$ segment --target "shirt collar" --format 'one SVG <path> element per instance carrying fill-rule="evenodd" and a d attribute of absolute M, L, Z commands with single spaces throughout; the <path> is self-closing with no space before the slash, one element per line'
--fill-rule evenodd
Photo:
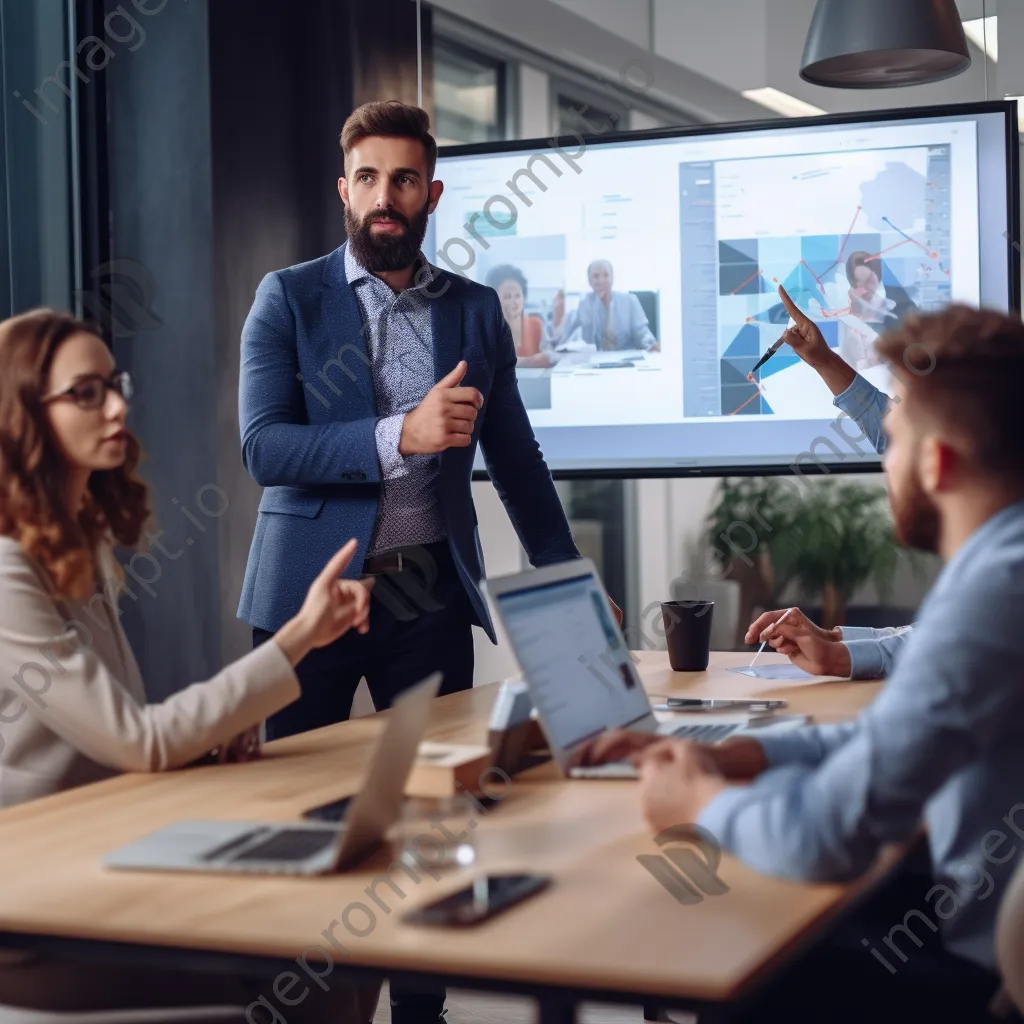
<path fill-rule="evenodd" d="M 997 512 L 976 529 L 946 563 L 939 578 L 933 588 L 933 592 L 942 586 L 949 585 L 958 580 L 964 567 L 998 535 L 1007 527 L 1021 522 L 1024 518 L 1024 499 L 1013 503 Z"/>
<path fill-rule="evenodd" d="M 406 291 L 425 291 L 437 278 L 442 270 L 428 262 L 421 251 L 417 255 L 414 265 L 414 280 L 418 282 Z M 344 246 L 344 263 L 347 281 L 351 284 L 370 279 L 385 283 L 377 278 L 358 261 L 347 240 Z M 420 270 L 425 267 L 425 271 Z"/>

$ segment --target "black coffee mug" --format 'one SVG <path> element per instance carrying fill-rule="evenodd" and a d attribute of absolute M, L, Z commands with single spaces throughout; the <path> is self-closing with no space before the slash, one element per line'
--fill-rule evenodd
<path fill-rule="evenodd" d="M 710 656 L 710 640 L 714 601 L 696 601 L 670 601 L 661 603 L 662 617 L 670 664 L 673 671 L 706 671 Z"/>

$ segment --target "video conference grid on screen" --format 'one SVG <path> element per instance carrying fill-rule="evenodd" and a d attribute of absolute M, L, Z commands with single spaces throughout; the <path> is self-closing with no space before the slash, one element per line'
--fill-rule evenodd
<path fill-rule="evenodd" d="M 847 362 L 884 391 L 892 384 L 874 349 L 878 334 L 914 310 L 939 310 L 953 301 L 1010 308 L 1007 190 L 1012 179 L 1004 112 L 964 110 L 939 117 L 763 129 L 578 147 L 564 139 L 564 156 L 551 146 L 440 158 L 437 174 L 446 188 L 427 237 L 426 250 L 435 263 L 496 289 L 517 347 L 519 389 L 552 469 L 787 465 L 837 417 L 828 388 L 790 351 L 782 349 L 749 381 L 746 375 L 789 323 L 776 291 L 780 282 Z M 877 458 L 866 444 L 846 446 L 851 461 Z"/>

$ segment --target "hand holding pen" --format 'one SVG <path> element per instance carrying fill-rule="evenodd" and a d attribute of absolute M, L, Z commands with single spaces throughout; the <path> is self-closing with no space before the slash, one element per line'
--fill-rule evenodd
<path fill-rule="evenodd" d="M 750 664 L 752 666 L 764 649 L 770 638 L 770 634 L 778 626 L 794 611 L 794 607 L 790 607 L 767 629 L 761 634 L 763 638 L 761 645 Z"/>
<path fill-rule="evenodd" d="M 816 369 L 833 354 L 819 328 L 793 301 L 781 284 L 778 289 L 780 298 L 790 317 L 790 325 L 754 366 L 747 379 L 752 379 L 755 372 L 773 355 L 779 350 L 784 343 L 789 345 L 800 358 Z"/>
<path fill-rule="evenodd" d="M 776 610 L 763 613 L 748 629 L 744 639 L 748 643 L 755 643 L 759 638 L 763 641 L 754 661 L 769 643 L 776 652 L 786 655 L 792 663 L 812 675 L 849 678 L 851 667 L 849 648 L 843 643 L 841 629 L 823 629 L 812 622 L 795 606 L 782 611 Z"/>

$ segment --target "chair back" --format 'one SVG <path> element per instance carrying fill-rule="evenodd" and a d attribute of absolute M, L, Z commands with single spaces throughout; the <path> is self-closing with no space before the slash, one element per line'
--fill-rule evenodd
<path fill-rule="evenodd" d="M 654 336 L 660 340 L 659 329 L 659 293 L 652 291 L 631 291 L 637 297 L 648 321 L 649 326 Z"/>

